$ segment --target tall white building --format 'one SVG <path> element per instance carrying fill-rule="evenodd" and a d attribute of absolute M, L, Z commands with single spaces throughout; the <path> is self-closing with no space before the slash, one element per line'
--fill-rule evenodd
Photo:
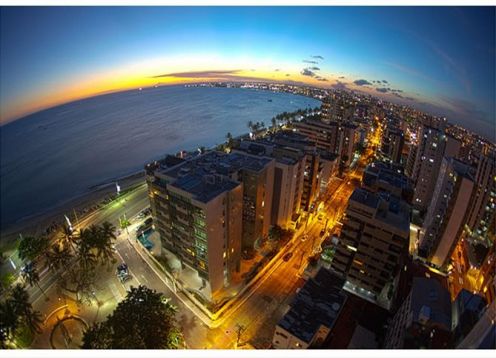
<path fill-rule="evenodd" d="M 444 158 L 441 165 L 424 224 L 423 235 L 420 240 L 419 249 L 419 254 L 438 267 L 442 267 L 448 262 L 449 258 L 461 235 L 466 218 L 474 183 L 469 166 L 453 158 Z"/>

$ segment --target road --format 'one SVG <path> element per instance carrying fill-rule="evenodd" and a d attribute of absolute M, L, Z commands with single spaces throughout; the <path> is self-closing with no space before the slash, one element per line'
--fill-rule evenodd
<path fill-rule="evenodd" d="M 311 215 L 305 231 L 306 240 L 303 234 L 294 238 L 286 250 L 294 255 L 286 261 L 279 257 L 264 276 L 244 295 L 238 298 L 239 302 L 235 305 L 236 309 L 227 314 L 219 328 L 211 329 L 203 322 L 194 307 L 170 289 L 173 285 L 153 264 L 142 246 L 135 241 L 134 229 L 141 223 L 135 221 L 129 231 L 130 235 L 124 232 L 118 237 L 116 244 L 116 254 L 119 260 L 127 262 L 133 279 L 123 284 L 117 278 L 114 265 L 99 271 L 98 281 L 95 286 L 95 301 L 90 305 L 76 306 L 72 300 L 57 290 L 55 274 L 42 273 L 40 284 L 44 294 L 36 287 L 29 289 L 35 309 L 40 310 L 47 318 L 45 330 L 33 343 L 34 348 L 48 348 L 50 327 L 61 308 L 68 305 L 73 313 L 80 315 L 89 323 L 104 319 L 125 295 L 130 286 L 145 285 L 160 292 L 172 299 L 172 303 L 178 307 L 178 319 L 188 348 L 234 348 L 237 340 L 237 325 L 241 325 L 247 329 L 240 335 L 240 343 L 249 342 L 258 348 L 269 347 L 274 328 L 287 309 L 296 289 L 303 284 L 301 275 L 307 264 L 308 259 L 321 244 L 320 232 L 327 223 L 327 229 L 332 229 L 339 221 L 346 207 L 349 196 L 359 184 L 364 169 L 374 153 L 370 148 L 358 161 L 357 167 L 345 175 L 343 179 L 333 181 L 327 194 L 322 198 L 323 206 L 317 214 Z M 120 199 L 76 222 L 74 227 L 83 227 L 108 221 L 117 227 L 122 216 L 132 218 L 149 205 L 147 196 L 146 184 L 132 192 L 124 195 Z M 46 301 L 45 294 L 52 299 Z M 323 219 L 317 219 L 322 213 Z"/>

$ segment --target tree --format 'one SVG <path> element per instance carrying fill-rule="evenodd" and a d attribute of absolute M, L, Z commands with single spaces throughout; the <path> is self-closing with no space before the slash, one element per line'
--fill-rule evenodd
<path fill-rule="evenodd" d="M 273 226 L 272 226 L 269 231 L 269 239 L 272 240 L 279 241 L 281 238 L 282 232 L 281 227 L 280 227 L 277 225 Z"/>
<path fill-rule="evenodd" d="M 41 333 L 41 326 L 42 322 L 41 315 L 38 311 L 34 310 L 29 300 L 29 295 L 24 286 L 18 284 L 14 286 L 11 292 L 10 297 L 7 301 L 11 303 L 15 313 L 21 318 L 23 323 L 29 328 L 31 332 L 36 333 Z"/>
<path fill-rule="evenodd" d="M 0 349 L 7 349 L 7 342 L 12 339 L 15 334 L 19 324 L 19 317 L 16 312 L 14 308 L 13 304 L 11 300 L 7 300 L 0 303 Z"/>
<path fill-rule="evenodd" d="M 75 243 L 77 240 L 76 236 L 74 232 L 69 226 L 65 225 L 62 229 L 59 234 L 59 243 L 65 246 L 71 247 L 75 252 Z"/>
<path fill-rule="evenodd" d="M 277 121 L 276 117 L 272 117 L 271 119 L 272 129 L 274 133 L 276 130 L 277 125 Z"/>
<path fill-rule="evenodd" d="M 67 270 L 70 262 L 74 257 L 69 247 L 56 243 L 51 246 L 51 248 L 46 251 L 45 256 L 46 267 L 53 273 L 57 272 L 59 269 L 64 268 Z"/>
<path fill-rule="evenodd" d="M 29 262 L 21 271 L 21 275 L 24 280 L 29 283 L 30 286 L 32 287 L 36 285 L 40 290 L 47 300 L 49 299 L 46 295 L 44 291 L 39 284 L 40 278 L 40 276 L 36 266 L 36 262 Z"/>
<path fill-rule="evenodd" d="M 182 336 L 176 326 L 175 313 L 169 305 L 165 304 L 161 294 L 144 286 L 140 286 L 136 288 L 132 287 L 124 300 L 120 302 L 114 312 L 108 316 L 106 321 L 91 326 L 84 334 L 82 348 L 89 349 L 175 349 L 179 347 Z"/>
<path fill-rule="evenodd" d="M 234 143 L 232 134 L 229 131 L 226 135 L 227 143 L 227 147 L 232 148 L 232 147 Z"/>
<path fill-rule="evenodd" d="M 250 121 L 252 120 L 248 121 L 247 125 L 251 132 L 255 131 L 254 130 L 254 125 L 252 121 Z"/>
<path fill-rule="evenodd" d="M 32 261 L 42 254 L 43 254 L 46 249 L 48 245 L 48 240 L 43 237 L 36 237 L 28 236 L 23 238 L 20 242 L 18 249 L 18 253 L 19 257 L 23 260 L 27 260 Z"/>

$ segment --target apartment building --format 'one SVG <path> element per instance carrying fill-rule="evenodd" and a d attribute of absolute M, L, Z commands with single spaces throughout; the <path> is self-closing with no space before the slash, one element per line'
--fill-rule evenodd
<path fill-rule="evenodd" d="M 351 196 L 346 210 L 338 246 L 331 264 L 331 268 L 345 277 L 348 285 L 372 300 L 376 300 L 383 290 L 388 289 L 397 274 L 403 257 L 407 252 L 409 240 L 410 206 L 404 201 L 397 197 L 386 192 L 373 193 L 362 188 L 356 188 Z"/>
<path fill-rule="evenodd" d="M 452 252 L 461 236 L 466 218 L 474 183 L 473 178 L 470 172 L 471 168 L 467 165 L 453 158 L 444 158 L 438 173 L 436 183 L 427 212 L 419 244 L 419 255 L 425 258 L 431 263 L 441 268 L 445 266 L 448 262 Z"/>
<path fill-rule="evenodd" d="M 189 159 L 163 165 L 147 166 L 147 180 L 149 188 L 149 196 L 156 227 L 160 235 L 163 248 L 174 254 L 182 263 L 196 270 L 201 278 L 210 285 L 213 299 L 224 287 L 229 287 L 233 271 L 239 269 L 241 251 L 252 250 L 256 240 L 269 234 L 274 168 L 274 160 L 266 157 L 259 157 L 238 153 L 227 154 L 219 152 L 209 152 Z"/>

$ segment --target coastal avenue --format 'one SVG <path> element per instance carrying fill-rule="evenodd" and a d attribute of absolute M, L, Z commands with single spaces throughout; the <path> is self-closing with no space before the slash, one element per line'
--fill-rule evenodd
<path fill-rule="evenodd" d="M 115 249 L 118 261 L 125 261 L 129 266 L 132 278 L 123 284 L 117 278 L 113 267 L 108 270 L 102 269 L 95 287 L 95 297 L 99 304 L 74 306 L 71 311 L 76 312 L 89 323 L 103 319 L 110 314 L 129 288 L 141 284 L 161 292 L 166 296 L 172 298 L 172 303 L 178 307 L 178 321 L 181 326 L 187 346 L 191 348 L 234 348 L 237 340 L 237 327 L 240 325 L 247 329 L 240 335 L 240 343 L 250 342 L 258 348 L 269 347 L 275 325 L 284 313 L 297 288 L 302 285 L 301 276 L 309 258 L 320 248 L 321 240 L 320 232 L 326 226 L 330 231 L 337 224 L 345 209 L 350 195 L 359 184 L 365 167 L 374 155 L 373 149 L 367 149 L 357 163 L 356 167 L 342 178 L 332 182 L 331 189 L 320 199 L 324 204 L 316 214 L 310 216 L 305 229 L 284 248 L 282 254 L 293 252 L 292 257 L 285 262 L 280 254 L 266 274 L 252 288 L 238 297 L 232 309 L 219 318 L 221 323 L 219 328 L 208 328 L 204 318 L 198 315 L 198 309 L 191 303 L 178 296 L 170 289 L 171 283 L 156 267 L 149 257 L 147 252 L 135 239 L 135 228 L 141 223 L 131 220 L 130 237 L 124 231 L 118 238 Z M 149 205 L 145 183 L 106 207 L 81 219 L 79 225 L 84 227 L 108 221 L 117 226 L 121 217 L 125 214 L 128 218 L 132 218 Z M 44 313 L 49 327 L 52 314 L 69 302 L 56 288 L 55 277 L 44 272 L 39 285 L 52 300 L 46 301 L 37 287 L 29 289 L 35 308 Z M 44 333 L 37 338 L 33 346 L 37 348 L 49 347 L 49 333 L 47 328 Z M 380 136 L 377 130 L 371 141 L 376 149 L 375 139 Z M 320 215 L 324 216 L 319 220 Z"/>

